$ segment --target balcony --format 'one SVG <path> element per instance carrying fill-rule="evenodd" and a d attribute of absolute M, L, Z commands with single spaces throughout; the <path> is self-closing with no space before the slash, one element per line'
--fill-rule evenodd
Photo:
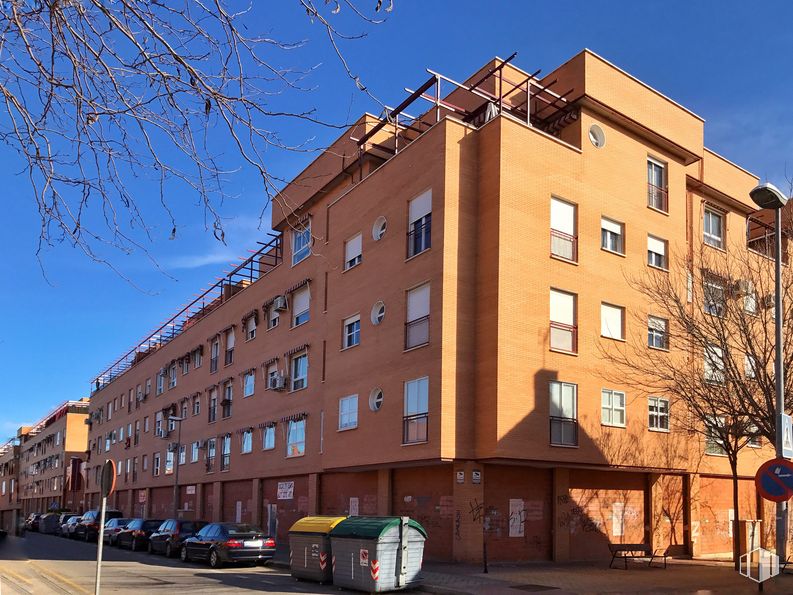
<path fill-rule="evenodd" d="M 550 416 L 550 444 L 556 446 L 578 446 L 578 424 L 577 419 L 573 418 Z"/>
<path fill-rule="evenodd" d="M 426 442 L 428 438 L 428 413 L 421 413 L 412 415 L 404 416 L 403 421 L 403 444 L 419 443 Z"/>
<path fill-rule="evenodd" d="M 648 206 L 654 209 L 664 212 L 668 212 L 668 190 L 654 185 L 648 182 Z"/>
<path fill-rule="evenodd" d="M 412 223 L 412 229 L 407 233 L 407 257 L 410 258 L 430 248 L 431 246 L 431 213 Z"/>
<path fill-rule="evenodd" d="M 573 262 L 577 262 L 577 237 L 565 233 L 557 230 L 551 229 L 551 255 Z"/>
<path fill-rule="evenodd" d="M 550 324 L 550 347 L 552 350 L 561 351 L 569 353 L 577 353 L 577 327 L 575 326 L 552 321 Z"/>
<path fill-rule="evenodd" d="M 410 321 L 405 324 L 405 349 L 409 349 L 430 343 L 429 342 L 429 315 Z"/>

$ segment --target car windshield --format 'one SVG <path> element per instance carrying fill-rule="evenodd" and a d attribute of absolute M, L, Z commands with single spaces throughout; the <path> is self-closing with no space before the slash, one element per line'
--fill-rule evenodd
<path fill-rule="evenodd" d="M 224 524 L 223 526 L 229 535 L 243 534 L 254 533 L 263 533 L 262 529 L 254 525 L 246 524 Z"/>

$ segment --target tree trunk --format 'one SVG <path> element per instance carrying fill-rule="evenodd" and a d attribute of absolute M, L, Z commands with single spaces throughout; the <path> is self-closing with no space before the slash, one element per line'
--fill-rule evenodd
<path fill-rule="evenodd" d="M 733 548 L 733 559 L 735 570 L 739 570 L 740 548 L 740 533 L 739 496 L 739 488 L 737 466 L 737 454 L 734 456 L 730 456 L 730 466 L 732 474 L 733 512 L 734 511 L 732 524 Z"/>

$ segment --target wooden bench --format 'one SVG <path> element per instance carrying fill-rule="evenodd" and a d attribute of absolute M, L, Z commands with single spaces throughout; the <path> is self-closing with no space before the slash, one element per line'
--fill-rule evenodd
<path fill-rule="evenodd" d="M 627 563 L 628 559 L 641 559 L 648 560 L 648 567 L 652 566 L 653 562 L 657 559 L 663 559 L 665 569 L 667 566 L 668 548 L 664 550 L 660 549 L 654 549 L 648 544 L 640 543 L 626 544 L 609 544 L 609 548 L 612 554 L 612 557 L 609 568 L 613 568 L 613 562 L 619 558 L 623 559 L 625 569 L 627 569 Z"/>

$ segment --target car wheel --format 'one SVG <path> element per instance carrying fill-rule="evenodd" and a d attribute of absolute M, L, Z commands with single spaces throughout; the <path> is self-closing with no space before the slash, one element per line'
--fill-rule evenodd
<path fill-rule="evenodd" d="M 186 563 L 190 561 L 190 558 L 186 547 L 183 546 L 180 552 L 180 558 L 182 562 Z"/>
<path fill-rule="evenodd" d="M 223 563 L 217 551 L 212 549 L 209 556 L 209 566 L 214 569 L 218 569 L 222 567 Z"/>
<path fill-rule="evenodd" d="M 172 546 L 170 542 L 167 542 L 165 548 L 165 558 L 169 558 L 173 557 L 173 553 Z"/>

